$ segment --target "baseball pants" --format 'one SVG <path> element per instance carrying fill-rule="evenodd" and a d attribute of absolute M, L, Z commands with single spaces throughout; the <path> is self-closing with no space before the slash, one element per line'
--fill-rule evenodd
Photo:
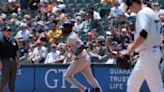
<path fill-rule="evenodd" d="M 161 78 L 159 67 L 160 60 L 162 56 L 161 53 L 161 51 L 159 47 L 155 48 L 152 48 L 144 50 L 139 53 L 139 59 L 136 64 L 128 80 L 127 85 L 127 92 L 139 92 L 142 84 L 145 79 L 149 87 L 150 91 L 151 92 L 164 92 L 163 84 Z"/>
<path fill-rule="evenodd" d="M 64 79 L 66 80 L 73 85 L 79 88 L 80 92 L 84 92 L 87 88 L 75 79 L 74 76 L 76 73 L 81 72 L 85 78 L 86 78 L 88 83 L 94 88 L 98 88 L 97 87 L 101 89 L 101 92 L 102 92 L 102 90 L 96 79 L 94 77 L 91 70 L 90 65 L 91 62 L 89 60 L 83 59 L 79 59 L 74 61 L 71 63 L 71 64 L 68 68 L 64 75 Z"/>
<path fill-rule="evenodd" d="M 8 82 L 9 92 L 14 92 L 15 88 L 16 74 L 17 70 L 17 66 L 15 61 L 5 61 L 1 63 L 3 64 L 3 66 L 1 72 L 2 70 L 2 77 L 0 83 L 0 92 L 3 92 L 3 88 Z"/>
<path fill-rule="evenodd" d="M 162 59 L 160 67 L 161 68 L 160 71 L 161 69 L 161 74 L 163 82 L 164 82 L 164 47 L 162 50 Z"/>

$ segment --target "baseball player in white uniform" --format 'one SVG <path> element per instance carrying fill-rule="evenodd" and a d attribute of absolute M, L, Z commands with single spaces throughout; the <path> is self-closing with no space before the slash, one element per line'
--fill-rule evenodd
<path fill-rule="evenodd" d="M 64 28 L 62 32 L 63 32 L 63 36 L 68 36 L 66 42 L 68 52 L 70 53 L 72 58 L 72 62 L 70 66 L 68 68 L 64 75 L 65 80 L 66 80 L 73 85 L 74 85 L 79 88 L 80 92 L 90 92 L 90 89 L 89 89 L 84 86 L 74 78 L 74 76 L 76 73 L 81 72 L 87 80 L 92 87 L 94 88 L 95 92 L 103 92 L 98 82 L 97 81 L 94 77 L 90 68 L 91 61 L 90 57 L 87 52 L 82 41 L 81 41 L 76 33 L 72 31 L 72 27 L 70 23 L 68 22 L 69 23 L 64 23 L 63 26 Z"/>
<path fill-rule="evenodd" d="M 162 29 L 161 31 L 162 26 L 160 21 L 158 17 L 151 8 L 149 8 L 143 5 L 140 0 L 127 0 L 127 2 L 126 3 L 130 10 L 131 10 L 136 13 L 137 13 L 136 18 L 136 22 L 135 26 L 136 30 L 135 35 L 135 40 L 133 44 L 124 52 L 121 53 L 124 54 L 129 54 L 134 51 L 138 51 L 139 53 L 139 58 L 128 80 L 127 85 L 127 92 L 139 92 L 141 86 L 144 80 L 146 80 L 147 83 L 150 90 L 150 92 L 164 92 L 163 84 L 162 82 L 160 73 L 159 68 L 159 64 L 162 56 L 161 53 L 160 47 L 162 44 L 161 35 L 162 37 Z"/>

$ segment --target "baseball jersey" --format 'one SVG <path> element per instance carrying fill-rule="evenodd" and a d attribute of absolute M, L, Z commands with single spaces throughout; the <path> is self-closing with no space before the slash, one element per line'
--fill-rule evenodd
<path fill-rule="evenodd" d="M 68 37 L 66 43 L 68 52 L 72 55 L 75 55 L 75 53 L 79 47 L 80 47 L 85 44 L 83 43 L 75 32 L 71 32 Z M 88 59 L 89 57 L 89 56 L 86 50 L 84 49 L 78 56 L 77 54 L 77 58 L 82 59 Z"/>
<path fill-rule="evenodd" d="M 138 12 L 137 16 L 136 17 L 136 21 L 135 28 L 136 26 L 135 41 L 140 35 L 140 33 L 143 29 L 147 31 L 147 35 L 148 34 L 146 39 L 143 44 L 139 46 L 136 50 L 139 51 L 146 48 L 152 48 L 154 46 L 158 46 L 162 45 L 162 38 L 161 40 L 162 32 L 162 25 L 160 20 L 153 10 L 147 7 L 144 8 Z"/>

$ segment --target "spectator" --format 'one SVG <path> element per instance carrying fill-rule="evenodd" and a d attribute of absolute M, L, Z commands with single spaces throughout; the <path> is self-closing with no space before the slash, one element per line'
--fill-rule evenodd
<path fill-rule="evenodd" d="M 44 62 L 44 64 L 53 63 L 59 62 L 56 60 L 59 58 L 60 52 L 61 51 L 57 50 L 57 45 L 53 43 L 51 45 L 51 52 L 49 53 L 48 54 Z"/>
<path fill-rule="evenodd" d="M 89 22 L 89 32 L 93 32 L 95 36 L 96 35 L 102 35 L 100 33 L 101 31 L 101 27 L 100 20 L 96 19 L 94 19 L 94 14 L 93 16 L 94 12 L 93 11 L 89 11 L 88 14 L 87 22 L 88 20 Z"/>
<path fill-rule="evenodd" d="M 19 26 L 20 30 L 18 31 L 15 37 L 15 38 L 24 37 L 22 38 L 26 40 L 24 41 L 27 41 L 30 34 L 30 30 L 29 32 L 27 24 L 23 23 L 22 22 Z"/>
<path fill-rule="evenodd" d="M 35 17 L 38 13 L 38 12 L 39 4 L 38 6 L 39 0 L 29 0 L 29 4 L 31 17 Z"/>
<path fill-rule="evenodd" d="M 2 6 L 2 11 L 0 11 L 7 14 L 14 13 L 15 12 L 16 14 L 19 7 L 19 6 L 16 2 L 12 2 L 10 3 L 4 3 L 3 8 Z"/>
<path fill-rule="evenodd" d="M 99 59 L 101 59 L 101 56 L 97 54 L 96 48 L 96 46 L 97 48 L 96 43 L 88 43 L 87 48 L 87 50 L 91 58 L 91 61 L 94 62 L 99 62 Z"/>
<path fill-rule="evenodd" d="M 96 46 L 97 44 L 96 50 L 97 54 L 101 56 L 99 59 L 100 59 L 99 62 L 102 63 L 107 61 L 108 55 L 107 51 L 108 51 L 105 45 L 105 40 L 104 36 L 98 36 L 96 40 Z"/>
<path fill-rule="evenodd" d="M 43 63 L 44 62 L 47 55 L 48 54 L 47 49 L 46 47 L 42 46 L 43 42 L 41 40 L 37 40 L 37 47 L 35 47 L 33 52 L 31 56 L 33 57 L 31 57 L 32 63 L 38 64 L 39 63 Z"/>
<path fill-rule="evenodd" d="M 26 23 L 28 27 L 31 27 L 31 18 L 29 17 L 32 17 L 28 14 L 25 14 L 23 20 L 22 19 L 23 23 Z"/>
<path fill-rule="evenodd" d="M 83 19 L 84 15 L 80 15 L 82 16 L 83 24 L 84 24 L 83 31 L 84 32 L 86 33 L 89 32 L 89 20 L 84 18 Z"/>
<path fill-rule="evenodd" d="M 30 34 L 28 40 L 28 44 L 29 48 L 32 44 L 36 44 L 35 38 L 33 34 Z"/>
<path fill-rule="evenodd" d="M 52 6 L 48 0 L 44 0 L 43 3 L 43 4 L 40 8 L 39 12 L 42 14 L 47 13 L 49 15 L 52 11 Z"/>
<path fill-rule="evenodd" d="M 157 2 L 155 3 L 153 3 L 153 7 L 156 14 L 159 16 L 164 14 L 164 9 L 159 8 L 162 6 Z"/>
<path fill-rule="evenodd" d="M 20 3 L 19 5 L 18 1 L 14 1 L 16 2 L 11 2 L 10 4 L 12 8 L 11 14 L 12 13 L 18 13 L 18 12 L 20 8 Z"/>
<path fill-rule="evenodd" d="M 62 23 L 66 21 L 67 21 L 67 17 L 65 13 L 63 12 L 61 8 L 57 8 L 56 14 L 54 15 L 56 15 L 56 19 L 60 20 L 61 22 Z"/>
<path fill-rule="evenodd" d="M 30 44 L 28 51 L 27 61 L 30 63 L 32 63 L 32 54 L 34 50 L 35 46 L 36 47 L 38 46 L 35 44 Z"/>
<path fill-rule="evenodd" d="M 47 43 L 48 39 L 46 36 L 46 34 L 50 31 L 48 26 L 45 26 L 43 32 L 41 33 L 39 38 L 37 38 L 43 40 L 41 41 L 46 41 Z"/>
<path fill-rule="evenodd" d="M 113 18 L 117 18 L 119 14 L 123 14 L 123 10 L 119 7 L 119 2 L 118 4 L 117 0 L 114 1 L 114 6 L 112 7 L 110 11 L 110 15 L 108 17 L 109 19 Z"/>
<path fill-rule="evenodd" d="M 90 7 L 89 10 L 91 12 L 93 12 L 93 16 L 94 20 L 101 20 L 101 16 L 100 16 L 99 12 L 95 11 L 93 7 Z"/>
<path fill-rule="evenodd" d="M 119 8 L 122 9 L 123 12 L 126 12 L 127 8 L 128 8 L 126 4 L 126 0 L 122 0 L 124 1 L 120 4 Z"/>
<path fill-rule="evenodd" d="M 130 44 L 131 41 L 130 36 L 128 33 L 128 30 L 126 28 L 122 28 L 120 32 L 121 32 L 120 37 L 121 42 L 120 40 L 121 44 L 120 42 L 121 49 L 127 49 L 127 45 Z"/>
<path fill-rule="evenodd" d="M 108 59 L 106 63 L 107 64 L 116 64 L 116 59 L 118 52 L 116 51 L 112 51 L 112 53 L 111 58 Z"/>
<path fill-rule="evenodd" d="M 39 21 L 37 22 L 38 26 L 38 29 L 36 31 L 40 34 L 44 32 L 44 30 L 45 26 L 46 26 L 44 21 Z"/>
<path fill-rule="evenodd" d="M 80 34 L 81 33 L 84 26 L 82 22 L 82 18 L 79 16 L 77 16 L 75 20 L 75 22 L 72 30 L 78 34 Z"/>
<path fill-rule="evenodd" d="M 86 46 L 90 45 L 89 44 L 89 43 L 93 44 L 91 43 L 95 43 L 95 35 L 91 32 L 89 32 L 85 35 L 87 35 L 87 39 Z"/>
<path fill-rule="evenodd" d="M 27 60 L 28 52 L 28 48 L 26 44 L 26 42 L 23 38 L 22 36 L 21 39 L 20 37 L 18 42 L 19 50 L 19 55 L 20 55 L 19 59 L 21 63 L 28 63 Z"/>
<path fill-rule="evenodd" d="M 67 56 L 66 45 L 65 43 L 59 43 L 57 47 L 57 48 L 60 52 L 59 58 L 55 60 L 55 61 L 59 63 L 63 63 L 64 65 L 64 60 L 65 60 Z"/>
<path fill-rule="evenodd" d="M 64 12 L 64 11 L 66 7 L 66 5 L 65 5 L 63 0 L 57 0 L 57 4 L 58 6 L 57 7 L 61 8 L 63 12 Z"/>
<path fill-rule="evenodd" d="M 58 24 L 54 23 L 52 23 L 52 26 L 51 30 L 49 30 L 46 34 L 47 39 L 49 43 L 59 43 L 61 40 L 62 31 L 60 30 Z"/>
<path fill-rule="evenodd" d="M 19 22 L 17 13 L 12 13 L 12 18 L 10 20 L 10 24 L 14 24 L 15 26 L 18 25 L 19 25 L 20 20 Z"/>
<path fill-rule="evenodd" d="M 81 9 L 78 13 L 78 17 L 79 15 L 82 19 L 82 21 L 85 21 L 86 17 L 86 12 L 82 10 Z"/>
<path fill-rule="evenodd" d="M 59 7 L 63 13 L 66 7 L 66 5 L 65 5 L 63 0 L 57 0 L 53 6 L 52 13 L 56 13 L 58 10 Z"/>
<path fill-rule="evenodd" d="M 9 3 L 16 2 L 16 0 L 8 0 Z"/>
<path fill-rule="evenodd" d="M 112 52 L 112 48 L 111 43 L 112 45 L 112 33 L 109 31 L 106 32 L 105 41 L 105 45 L 109 54 L 110 53 Z"/>
<path fill-rule="evenodd" d="M 159 17 L 163 23 L 164 26 L 164 9 L 159 8 L 161 7 L 160 3 L 156 2 L 157 3 L 153 3 L 153 7 L 155 12 Z"/>
<path fill-rule="evenodd" d="M 21 15 L 24 16 L 26 14 L 28 14 L 28 5 L 29 7 L 28 3 L 29 5 L 28 0 L 20 0 Z"/>

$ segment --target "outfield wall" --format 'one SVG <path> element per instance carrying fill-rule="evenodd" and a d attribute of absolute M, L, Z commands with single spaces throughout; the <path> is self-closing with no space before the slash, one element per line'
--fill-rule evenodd
<path fill-rule="evenodd" d="M 63 75 L 66 70 L 68 66 L 68 65 L 59 64 L 53 65 L 46 65 L 41 64 L 37 65 L 22 65 L 22 67 L 17 71 L 16 90 L 16 92 L 79 92 L 76 87 L 73 86 L 68 83 L 63 79 Z M 91 67 L 95 77 L 98 81 L 102 87 L 104 92 L 126 92 L 126 83 L 129 76 L 131 72 L 132 68 L 128 70 L 123 70 L 116 68 L 116 66 L 115 65 L 99 64 L 92 64 Z M 81 82 L 88 87 L 90 87 L 90 86 L 86 81 L 84 77 L 79 73 L 74 76 Z M 149 92 L 149 91 L 145 82 L 141 88 L 141 92 Z M 7 87 L 3 90 L 6 90 L 3 92 L 7 92 Z"/>

